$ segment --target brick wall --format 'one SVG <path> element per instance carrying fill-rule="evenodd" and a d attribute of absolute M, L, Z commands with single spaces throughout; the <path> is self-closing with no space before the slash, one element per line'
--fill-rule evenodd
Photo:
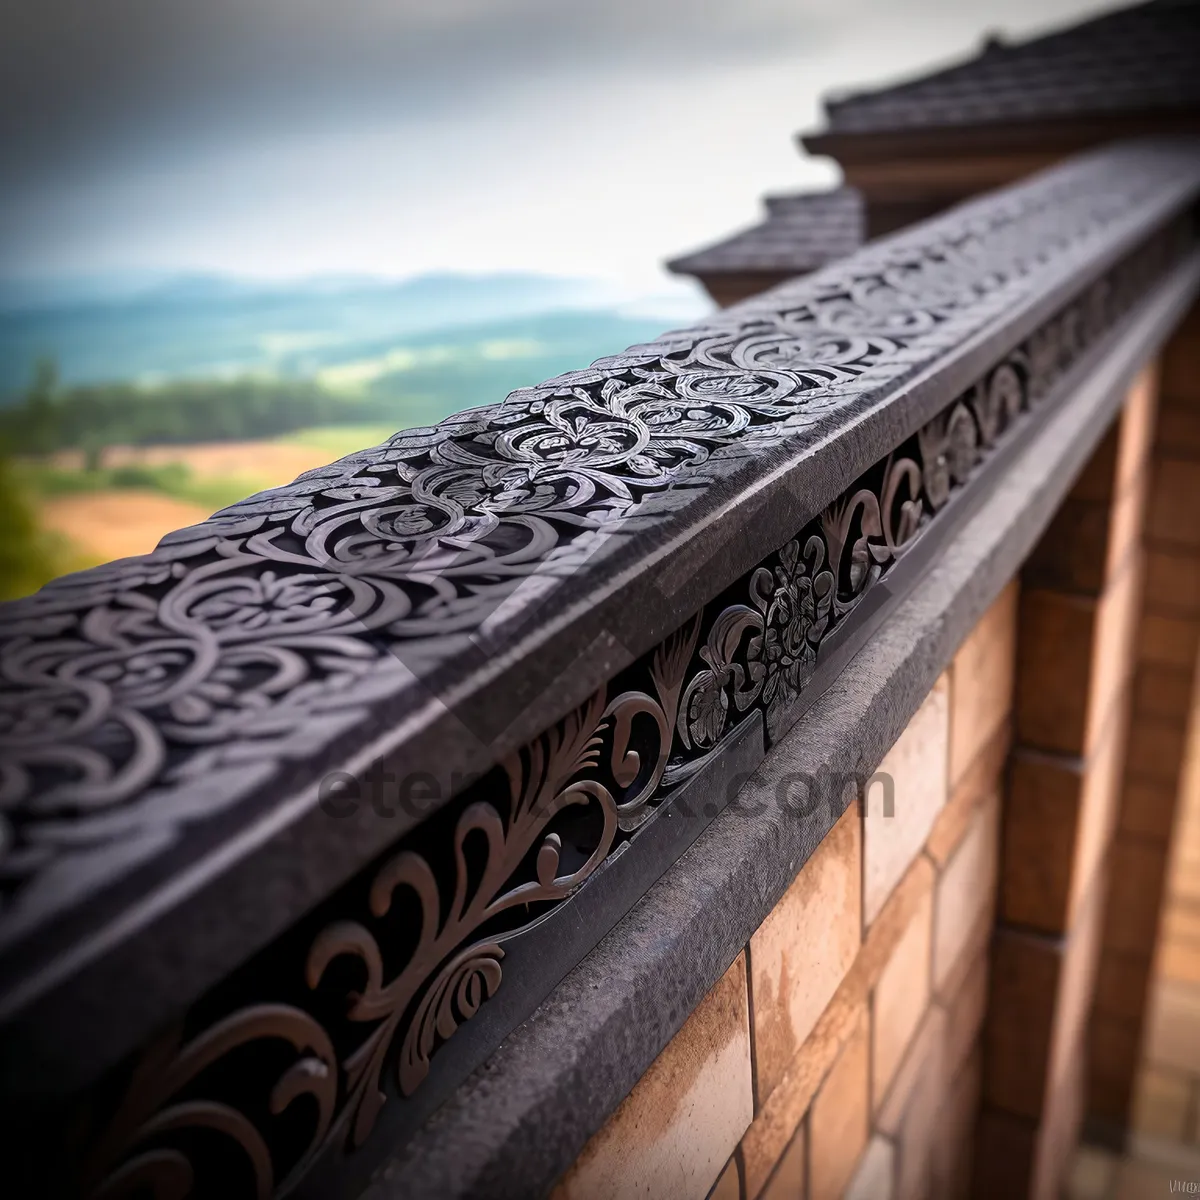
<path fill-rule="evenodd" d="M 1017 586 L 1011 585 L 970 635 L 880 767 L 894 779 L 894 811 L 886 816 L 879 784 L 868 790 L 865 805 L 851 805 L 729 968 L 602 1129 L 594 1136 L 555 1191 L 555 1200 L 644 1197 L 737 1200 L 829 1200 L 844 1195 L 860 1200 L 970 1195 L 971 1146 L 981 1087 L 981 1031 L 988 988 L 987 950 L 996 902 L 1001 775 L 1008 750 L 1017 611 Z"/>
<path fill-rule="evenodd" d="M 1200 307 L 1195 307 L 1169 340 L 1161 356 L 1159 412 L 1153 440 L 1144 537 L 1145 584 L 1139 610 L 1127 764 L 1120 792 L 1095 1001 L 1090 1030 L 1089 1125 L 1092 1138 L 1120 1146 L 1131 1129 L 1155 1137 L 1200 1140 L 1196 1114 L 1200 1106 L 1200 885 L 1200 827 L 1194 717 L 1197 649 L 1200 645 L 1200 396 Z M 1185 747 L 1192 743 L 1190 777 L 1185 770 Z"/>
<path fill-rule="evenodd" d="M 1145 611 L 1138 698 L 1145 752 L 1129 766 L 1122 823 L 1150 878 L 1148 897 L 1162 896 L 1154 957 L 1149 937 L 1123 955 L 1119 943 L 1111 951 L 1113 975 L 1124 966 L 1127 1043 L 1140 1060 L 1132 1084 L 1130 1125 L 1141 1137 L 1189 1145 L 1200 1151 L 1200 693 L 1196 692 L 1195 656 L 1200 629 L 1200 547 L 1194 515 L 1200 494 L 1200 311 L 1194 311 L 1169 345 L 1163 359 L 1162 404 L 1155 454 L 1161 465 L 1152 498 Z M 1118 1075 L 1111 1091 L 1097 1096 L 1110 1116 L 1122 1116 L 1113 1103 L 1126 1099 L 1127 1076 Z M 1144 924 L 1156 920 L 1152 911 L 1138 916 Z M 1121 932 L 1113 915 L 1114 937 Z M 1141 1015 L 1141 1040 L 1135 1039 Z"/>
<path fill-rule="evenodd" d="M 1116 831 L 1129 734 L 1130 696 L 1134 686 L 1144 563 L 1142 536 L 1157 395 L 1155 371 L 1148 368 L 1131 387 L 1122 417 L 1105 436 L 1022 570 L 1014 712 L 1015 737 L 1004 810 L 999 911 L 994 940 L 985 1045 L 983 1099 L 973 1196 L 980 1200 L 1056 1200 L 1084 1117 L 1089 1047 L 1100 1060 L 1110 1044 L 1089 1045 L 1089 1023 L 1102 945 L 1110 862 L 1122 849 Z"/>
<path fill-rule="evenodd" d="M 1200 752 L 1200 706 L 1193 706 L 1188 756 L 1175 823 L 1151 987 L 1145 1040 L 1134 1092 L 1133 1129 L 1145 1138 L 1186 1144 L 1200 1151 Z"/>
<path fill-rule="evenodd" d="M 878 784 L 842 816 L 721 980 L 560 1182 L 554 1200 L 636 1196 L 736 1200 L 904 1200 L 909 1197 L 1055 1200 L 1086 1113 L 1110 1087 L 1114 1065 L 1132 1079 L 1139 1041 L 1111 1036 L 1114 1021 L 1138 1030 L 1153 938 L 1138 931 L 1157 920 L 1160 872 L 1175 801 L 1155 802 L 1166 772 L 1176 773 L 1185 738 L 1176 710 L 1189 699 L 1200 617 L 1200 573 L 1164 561 L 1162 494 L 1177 486 L 1156 433 L 1158 371 L 1151 365 L 1133 382 L 1120 420 L 1108 431 L 1020 573 L 974 629 L 879 767 L 895 784 L 892 813 Z M 1171 1064 L 1151 1059 L 1142 1072 L 1143 1110 L 1193 1131 L 1200 1111 L 1200 1068 L 1175 1043 L 1198 1044 L 1200 980 L 1173 979 L 1158 991 L 1150 1041 Z M 1182 851 L 1178 903 L 1168 907 L 1161 960 L 1185 974 L 1197 965 L 1193 860 Z M 1174 429 L 1182 419 L 1168 393 L 1163 427 Z M 1123 969 L 1130 953 L 1144 966 L 1133 977 Z M 1190 605 L 1186 630 L 1173 609 Z M 1155 582 L 1169 566 L 1173 584 Z"/>

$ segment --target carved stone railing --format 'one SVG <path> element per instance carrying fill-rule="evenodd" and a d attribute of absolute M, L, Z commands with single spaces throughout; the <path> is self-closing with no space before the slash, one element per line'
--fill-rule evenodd
<path fill-rule="evenodd" d="M 346 458 L 168 537 L 153 554 L 67 577 L 0 611 L 3 724 L 0 728 L 0 1005 L 4 1128 L 18 1131 L 27 1180 L 55 1193 L 181 1195 L 189 1181 L 234 1192 L 353 1193 L 382 1154 L 416 1129 L 674 862 L 932 563 L 940 546 L 1025 449 L 1104 346 L 1168 292 L 1184 301 L 1195 281 L 1200 159 L 1194 144 L 1132 144 L 1085 157 L 869 247 L 837 265 L 657 341 Z"/>

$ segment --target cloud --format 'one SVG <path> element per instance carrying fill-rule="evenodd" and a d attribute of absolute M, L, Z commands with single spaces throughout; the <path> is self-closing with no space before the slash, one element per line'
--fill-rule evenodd
<path fill-rule="evenodd" d="M 567 87 L 572 75 L 605 73 L 612 78 L 645 69 L 667 76 L 702 71 L 716 63 L 773 58 L 820 34 L 825 5 L 795 0 L 587 0 L 337 0 L 39 0 L 6 0 L 12 6 L 0 44 L 0 162 L 8 176 L 47 170 L 72 159 L 102 163 L 130 153 L 167 153 L 182 140 L 258 136 L 304 126 L 335 124 L 374 111 L 408 115 L 481 104 L 537 74 L 561 77 Z"/>
<path fill-rule="evenodd" d="M 39 0 L 0 0 L 10 8 L 0 44 L 0 174 L 7 190 L 0 211 L 0 274 L 196 268 L 250 275 L 357 269 L 402 275 L 420 270 L 514 267 L 612 275 L 655 273 L 660 259 L 753 220 L 761 192 L 830 181 L 832 171 L 798 156 L 791 135 L 819 122 L 819 96 L 833 87 L 869 84 L 970 52 L 985 31 L 998 26 L 1021 32 L 1077 18 L 1097 6 L 1087 0 L 813 0 Z"/>

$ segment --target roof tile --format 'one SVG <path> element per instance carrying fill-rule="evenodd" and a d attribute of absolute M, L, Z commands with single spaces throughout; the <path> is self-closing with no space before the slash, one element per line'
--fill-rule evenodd
<path fill-rule="evenodd" d="M 765 198 L 766 220 L 729 238 L 668 263 L 670 270 L 683 274 L 711 274 L 760 271 L 806 273 L 853 252 L 865 241 L 862 196 L 856 189 L 845 187 L 818 193 L 795 193 Z"/>
<path fill-rule="evenodd" d="M 1200 2 L 1196 0 L 1152 0 L 1028 42 L 1009 45 L 992 41 L 974 60 L 888 88 L 849 95 L 826 103 L 829 134 L 876 133 L 1056 117 L 1094 117 L 1120 112 L 1146 112 L 1163 109 L 1200 108 Z"/>

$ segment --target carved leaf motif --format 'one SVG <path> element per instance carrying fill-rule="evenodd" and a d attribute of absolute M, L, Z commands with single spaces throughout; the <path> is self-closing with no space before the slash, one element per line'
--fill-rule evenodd
<path fill-rule="evenodd" d="M 185 1098 L 181 1095 L 210 1068 L 258 1041 L 284 1041 L 300 1055 L 275 1083 L 269 1098 L 269 1113 L 279 1116 L 303 1096 L 315 1101 L 315 1119 L 305 1148 L 277 1189 L 285 1193 L 305 1172 L 333 1127 L 338 1087 L 336 1056 L 327 1033 L 308 1013 L 284 1005 L 258 1005 L 236 1012 L 180 1047 L 175 1033 L 144 1055 L 122 1103 L 82 1164 L 82 1183 L 92 1196 L 106 1200 L 150 1194 L 163 1200 L 190 1195 L 197 1172 L 188 1155 L 168 1140 L 185 1132 L 194 1146 L 198 1135 L 205 1134 L 232 1143 L 241 1154 L 260 1198 L 276 1194 L 277 1167 L 265 1136 L 240 1109 L 223 1101 Z"/>
<path fill-rule="evenodd" d="M 166 746 L 201 745 L 219 756 L 227 741 L 258 736 L 268 748 L 289 719 L 333 718 L 365 695 L 391 695 L 365 630 L 402 638 L 472 629 L 526 579 L 636 507 L 652 488 L 676 489 L 689 470 L 728 448 L 775 444 L 821 410 L 842 377 L 869 370 L 886 348 L 923 334 L 977 294 L 990 234 L 984 229 L 947 248 L 940 263 L 902 261 L 782 312 L 748 310 L 737 326 L 624 357 L 523 394 L 505 411 L 458 415 L 441 428 L 406 434 L 344 475 L 318 471 L 259 511 L 241 506 L 212 546 L 138 571 L 155 596 L 130 591 L 120 571 L 87 585 L 84 604 L 65 581 L 38 637 L 14 636 L 0 659 L 10 689 L 0 739 L 18 752 L 2 765 L 0 849 L 8 854 L 45 815 L 72 812 L 72 835 L 104 841 L 108 816 L 161 771 Z M 621 677 L 501 764 L 508 796 L 470 792 L 453 808 L 452 870 L 439 877 L 424 855 L 403 844 L 372 878 L 367 907 L 314 932 L 304 974 L 309 988 L 331 990 L 336 959 L 360 972 L 337 1029 L 340 1062 L 327 1031 L 301 1010 L 265 1003 L 231 1013 L 182 1049 L 173 1045 L 149 1059 L 89 1161 L 94 1186 L 113 1196 L 144 1185 L 160 1196 L 183 1194 L 196 1176 L 176 1134 L 220 1136 L 238 1148 L 261 1194 L 288 1189 L 325 1149 L 362 1143 L 394 1090 L 410 1096 L 428 1075 L 439 1048 L 503 986 L 504 943 L 567 899 L 665 799 L 668 762 L 696 769 L 757 709 L 772 741 L 784 733 L 827 639 L 970 476 L 986 450 L 1077 351 L 1081 325 L 1064 313 L 853 486 L 778 551 Z M 298 1162 L 280 1162 L 270 1124 L 248 1119 L 255 1106 L 204 1093 L 208 1068 L 256 1041 L 283 1039 L 296 1059 L 269 1090 L 268 1111 L 278 1116 L 303 1096 L 315 1101 L 315 1134 Z M 31 694 L 67 735 L 65 751 L 32 742 L 26 729 Z M 409 921 L 416 947 L 400 967 L 380 950 L 386 920 Z M 1110 317 L 1139 293 L 1118 278 L 1098 302 L 1085 295 L 1078 304 Z M 598 817 L 566 847 L 560 815 L 587 811 Z M 33 771 L 57 771 L 56 787 L 31 797 Z M 201 775 L 219 758 L 187 767 Z M 124 745 L 123 757 L 96 747 Z"/>
<path fill-rule="evenodd" d="M 921 495 L 922 473 L 918 464 L 908 457 L 892 460 L 886 472 L 882 491 L 881 506 L 888 557 L 893 557 L 900 553 L 918 533 L 926 509 Z"/>
<path fill-rule="evenodd" d="M 993 444 L 1004 430 L 1011 426 L 1019 414 L 1025 402 L 1024 389 L 1020 375 L 1014 363 L 1001 363 L 990 375 L 985 383 L 973 390 L 969 398 L 969 403 L 979 425 L 981 442 L 985 447 Z"/>
<path fill-rule="evenodd" d="M 829 560 L 835 583 L 834 606 L 840 613 L 849 610 L 879 574 L 871 548 L 872 539 L 883 539 L 883 526 L 878 497 L 872 490 L 860 489 L 848 497 L 835 502 L 823 515 L 822 522 L 829 548 Z"/>
<path fill-rule="evenodd" d="M 319 753 L 340 731 L 332 715 L 417 685 L 394 665 L 397 656 L 433 675 L 461 644 L 456 635 L 480 628 L 503 607 L 545 602 L 557 580 L 588 560 L 595 539 L 610 536 L 624 520 L 659 523 L 711 480 L 712 464 L 792 441 L 861 398 L 866 380 L 893 380 L 899 364 L 935 360 L 946 322 L 986 319 L 986 300 L 1124 216 L 1180 174 L 1178 158 L 1145 148 L 1114 187 L 1109 164 L 1084 164 L 1046 185 L 918 235 L 867 248 L 851 260 L 687 332 L 676 333 L 426 429 L 405 431 L 381 445 L 226 509 L 206 523 L 171 535 L 153 555 L 54 582 L 35 599 L 5 606 L 0 657 L 0 862 L 9 881 L 1 937 L 17 938 L 80 896 L 35 883 L 55 866 L 58 878 L 79 874 L 62 863 L 83 861 L 96 887 L 154 857 L 212 809 L 205 781 L 218 779 L 225 806 L 234 806 L 294 762 Z M 1033 398 L 1143 287 L 1170 249 L 1139 254 L 1030 337 L 1028 393 Z M 867 587 L 880 560 L 870 532 L 830 549 L 841 603 Z M 956 424 L 941 465 L 924 456 L 926 498 L 938 510 L 961 471 L 949 459 L 967 451 Z M 1014 412 L 1009 376 L 997 374 L 977 412 L 985 446 Z M 894 554 L 917 514 L 911 506 L 883 516 L 885 551 Z M 708 693 L 696 699 L 699 728 L 714 727 L 720 702 Z M 533 575 L 549 585 L 530 599 L 520 588 Z M 152 789 L 162 802 L 139 803 Z"/>
<path fill-rule="evenodd" d="M 699 657 L 708 665 L 692 677 L 683 692 L 677 724 L 684 747 L 708 748 L 715 745 L 725 728 L 731 689 L 734 703 L 742 712 L 753 702 L 761 689 L 761 678 L 748 671 L 739 654 L 739 647 L 747 632 L 761 633 L 763 626 L 762 613 L 753 607 L 734 605 L 721 611 L 714 620 Z"/>

